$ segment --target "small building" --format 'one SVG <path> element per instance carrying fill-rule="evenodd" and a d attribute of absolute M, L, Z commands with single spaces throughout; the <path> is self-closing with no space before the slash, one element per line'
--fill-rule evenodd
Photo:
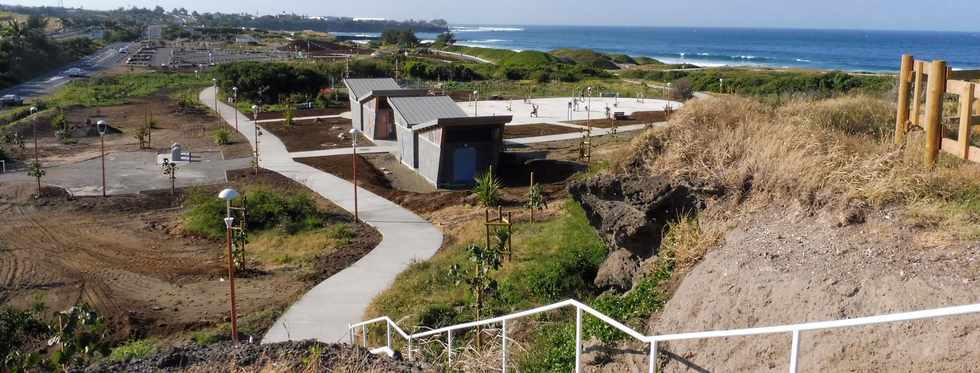
<path fill-rule="evenodd" d="M 473 185 L 476 177 L 499 163 L 499 155 L 503 148 L 504 125 L 512 120 L 512 116 L 493 116 L 469 117 L 449 96 L 388 96 L 387 101 L 393 113 L 400 158 L 402 163 L 417 171 L 425 179 L 438 187 L 457 187 Z"/>
<path fill-rule="evenodd" d="M 347 88 L 351 107 L 353 127 L 361 130 L 366 137 L 372 140 L 396 140 L 393 113 L 387 101 L 388 97 L 423 96 L 427 94 L 426 90 L 403 89 L 393 78 L 370 78 L 368 79 L 345 79 L 344 83 Z"/>

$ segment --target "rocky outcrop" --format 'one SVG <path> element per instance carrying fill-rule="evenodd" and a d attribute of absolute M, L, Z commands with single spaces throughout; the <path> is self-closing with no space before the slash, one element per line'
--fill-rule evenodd
<path fill-rule="evenodd" d="M 639 258 L 647 258 L 656 254 L 663 230 L 668 221 L 682 212 L 696 208 L 696 201 L 686 187 L 672 184 L 663 178 L 654 176 L 647 177 L 602 175 L 574 182 L 569 185 L 569 192 L 583 207 L 591 223 L 597 230 L 610 251 L 627 250 Z"/>
<path fill-rule="evenodd" d="M 600 267 L 594 283 L 598 288 L 625 291 L 632 288 L 634 278 L 639 270 L 641 261 L 657 254 L 664 229 L 669 221 L 685 211 L 689 211 L 697 207 L 696 200 L 686 187 L 671 184 L 666 179 L 653 176 L 646 177 L 602 175 L 574 182 L 569 185 L 569 192 L 582 206 L 590 222 L 596 229 L 611 253 Z"/>

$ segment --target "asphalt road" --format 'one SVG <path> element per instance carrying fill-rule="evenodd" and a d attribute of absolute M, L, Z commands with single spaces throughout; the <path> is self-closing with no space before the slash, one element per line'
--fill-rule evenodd
<path fill-rule="evenodd" d="M 50 93 L 59 87 L 77 78 L 70 78 L 63 74 L 67 70 L 71 68 L 79 68 L 90 74 L 109 68 L 120 63 L 125 59 L 126 55 L 118 52 L 119 48 L 129 45 L 134 51 L 136 43 L 112 43 L 93 54 L 73 64 L 62 67 L 56 71 L 41 76 L 35 79 L 7 89 L 0 91 L 0 95 L 15 94 L 27 98 L 39 97 Z"/>

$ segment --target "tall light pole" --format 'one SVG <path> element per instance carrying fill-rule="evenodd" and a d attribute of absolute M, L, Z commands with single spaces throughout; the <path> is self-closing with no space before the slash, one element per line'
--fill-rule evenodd
<path fill-rule="evenodd" d="M 235 116 L 235 124 L 236 132 L 239 130 L 238 117 L 237 103 L 238 87 L 236 86 L 232 88 L 233 94 L 233 100 Z"/>
<path fill-rule="evenodd" d="M 592 131 L 591 122 L 591 105 L 592 87 L 587 87 L 587 101 L 586 105 L 587 117 L 587 130 L 589 137 L 591 134 L 591 129 Z"/>
<path fill-rule="evenodd" d="M 212 84 L 214 88 L 214 105 L 216 113 L 218 113 L 220 120 L 220 112 L 218 106 L 218 95 L 217 82 L 216 78 L 212 78 Z"/>
<path fill-rule="evenodd" d="M 96 125 L 97 125 L 97 129 L 100 136 L 100 142 L 102 181 L 102 195 L 105 199 L 107 193 L 106 180 L 105 158 L 104 141 L 104 137 L 107 131 L 108 123 L 104 120 L 99 120 Z"/>
<path fill-rule="evenodd" d="M 352 171 L 353 175 L 352 177 L 354 188 L 354 216 L 355 222 L 359 222 L 358 206 L 357 189 L 357 140 L 358 136 L 361 132 L 358 128 L 353 128 L 348 132 L 351 134 L 352 142 Z"/>
<path fill-rule="evenodd" d="M 476 90 L 473 91 L 474 103 L 474 116 L 478 116 L 478 110 L 479 92 Z"/>
<path fill-rule="evenodd" d="M 231 215 L 231 201 L 238 197 L 239 193 L 233 189 L 228 188 L 221 191 L 218 196 L 221 199 L 226 201 L 226 217 L 223 219 L 226 227 L 227 254 L 228 258 L 228 269 L 230 292 L 231 330 L 233 343 L 238 345 L 237 322 L 237 315 L 235 291 L 235 274 L 232 247 L 232 228 L 234 219 Z"/>
<path fill-rule="evenodd" d="M 255 145 L 253 155 L 254 153 L 254 172 L 256 176 L 258 175 L 259 161 L 259 142 L 258 121 L 259 105 L 252 105 L 253 117 L 253 136 Z"/>
<path fill-rule="evenodd" d="M 35 173 L 40 174 L 41 166 L 40 168 L 39 157 L 38 142 L 37 138 L 36 127 L 38 108 L 35 106 L 30 107 L 30 111 L 32 118 L 32 130 L 34 157 L 34 163 L 33 168 L 35 169 Z M 37 184 L 37 197 L 39 198 L 41 195 L 41 189 L 40 176 L 36 176 Z"/>
<path fill-rule="evenodd" d="M 671 95 L 671 89 L 672 83 L 668 82 L 666 86 L 666 92 L 665 97 L 666 95 L 665 114 L 666 118 L 669 119 L 671 110 L 671 101 L 670 103 Z"/>
<path fill-rule="evenodd" d="M 723 78 L 719 78 L 720 89 L 720 93 L 724 93 L 724 80 Z"/>

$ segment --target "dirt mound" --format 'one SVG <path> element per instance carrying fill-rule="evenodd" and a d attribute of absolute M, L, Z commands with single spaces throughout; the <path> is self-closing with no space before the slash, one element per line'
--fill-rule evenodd
<path fill-rule="evenodd" d="M 838 228 L 836 218 L 787 216 L 787 210 L 777 208 L 742 222 L 725 237 L 725 245 L 713 251 L 688 274 L 667 305 L 660 320 L 650 322 L 656 334 L 755 327 L 850 318 L 975 303 L 980 269 L 975 264 L 980 251 L 974 242 L 956 242 L 934 246 L 927 235 L 917 229 L 902 229 L 894 212 L 884 212 L 867 217 L 867 223 Z M 800 348 L 800 371 L 859 371 L 976 372 L 980 355 L 980 315 L 972 315 L 803 333 Z M 790 334 L 669 343 L 661 348 L 678 358 L 670 360 L 665 371 L 785 371 L 790 351 Z"/>
<path fill-rule="evenodd" d="M 422 372 L 421 368 L 404 361 L 371 354 L 361 347 L 337 344 L 323 344 L 311 341 L 301 341 L 261 345 L 247 344 L 235 346 L 228 342 L 201 347 L 197 346 L 174 349 L 147 357 L 119 363 L 99 365 L 75 371 L 89 373 L 130 372 L 158 372 L 255 371 L 308 371 L 312 372 L 329 371 L 364 372 Z"/>

